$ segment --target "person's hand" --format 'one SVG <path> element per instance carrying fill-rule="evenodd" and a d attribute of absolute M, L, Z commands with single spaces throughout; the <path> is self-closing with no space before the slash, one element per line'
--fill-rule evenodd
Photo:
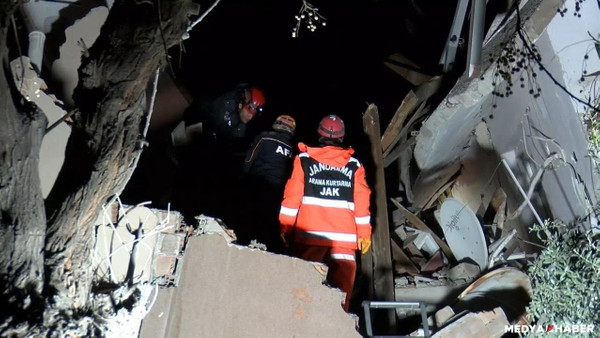
<path fill-rule="evenodd" d="M 281 240 L 285 247 L 289 247 L 288 239 L 287 238 L 287 234 L 285 232 L 281 232 L 280 235 Z"/>
<path fill-rule="evenodd" d="M 366 254 L 368 251 L 371 245 L 371 239 L 369 238 L 359 238 L 358 241 L 358 248 L 361 252 L 362 254 Z"/>

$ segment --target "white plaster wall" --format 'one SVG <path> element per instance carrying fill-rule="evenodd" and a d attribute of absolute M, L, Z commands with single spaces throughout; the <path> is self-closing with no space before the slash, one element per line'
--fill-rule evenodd
<path fill-rule="evenodd" d="M 82 2 L 77 0 L 63 0 L 59 1 L 28 1 L 21 4 L 21 11 L 24 15 L 26 28 L 30 31 L 36 30 L 47 34 L 51 32 L 52 26 L 59 18 L 62 10 L 69 6 L 83 6 Z M 107 0 L 105 5 L 109 8 L 113 6 L 114 0 Z M 87 3 L 84 5 L 89 5 L 94 7 L 98 5 Z"/>

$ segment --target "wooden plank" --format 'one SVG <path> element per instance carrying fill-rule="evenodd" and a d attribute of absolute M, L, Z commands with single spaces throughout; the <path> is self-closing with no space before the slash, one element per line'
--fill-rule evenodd
<path fill-rule="evenodd" d="M 441 239 L 423 222 L 415 215 L 411 212 L 405 208 L 400 203 L 393 199 L 390 199 L 395 206 L 407 217 L 412 226 L 420 230 L 430 233 L 435 241 L 442 250 L 446 256 L 450 261 L 455 262 L 456 260 L 452 252 L 445 242 Z"/>
<path fill-rule="evenodd" d="M 375 211 L 371 218 L 373 222 L 373 230 L 372 239 L 373 243 L 371 252 L 373 261 L 372 267 L 373 273 L 372 283 L 374 300 L 391 301 L 395 301 L 395 287 L 394 283 L 390 237 L 390 231 L 388 221 L 388 215 L 384 169 L 380 142 L 381 138 L 379 116 L 376 104 L 370 104 L 363 116 L 363 130 L 368 137 L 371 143 L 371 153 L 373 158 L 375 182 L 372 191 L 376 197 L 371 199 L 375 202 L 375 207 L 370 209 Z M 396 316 L 391 310 L 386 317 L 388 328 L 393 328 L 396 324 Z"/>
<path fill-rule="evenodd" d="M 420 85 L 415 89 L 415 93 L 419 100 L 419 103 L 423 102 L 427 100 L 432 96 L 437 93 L 437 92 L 441 86 L 443 80 L 443 76 L 435 76 L 430 80 Z"/>
<path fill-rule="evenodd" d="M 392 141 L 396 140 L 399 132 L 402 128 L 402 126 L 409 113 L 416 107 L 418 99 L 413 91 L 409 91 L 396 111 L 392 119 L 388 125 L 381 139 L 382 151 L 384 152 L 392 145 Z"/>
<path fill-rule="evenodd" d="M 449 181 L 433 195 L 425 205 L 423 208 L 423 210 L 429 209 L 438 198 L 441 194 L 442 194 L 448 189 L 456 182 L 456 178 L 454 178 Z"/>
<path fill-rule="evenodd" d="M 414 275 L 421 273 L 419 269 L 410 259 L 407 255 L 394 240 L 391 243 L 392 252 L 394 260 L 394 270 L 397 274 L 408 273 Z"/>
<path fill-rule="evenodd" d="M 411 118 L 395 137 L 390 145 L 384 153 L 383 157 L 386 158 L 392 150 L 393 146 L 400 140 L 406 136 L 418 118 L 422 117 L 425 113 L 429 112 L 429 106 L 425 106 L 426 102 L 422 102 L 415 112 Z"/>
<path fill-rule="evenodd" d="M 411 147 L 416 144 L 416 137 L 411 137 L 405 142 L 403 142 L 387 155 L 384 160 L 384 167 L 387 167 L 386 168 L 392 163 L 398 159 L 409 147 Z"/>
<path fill-rule="evenodd" d="M 458 174 L 461 167 L 461 163 L 457 162 L 447 166 L 428 171 L 421 171 L 415 180 L 412 188 L 415 193 L 412 206 L 416 209 L 422 210 L 433 195 L 456 175 Z"/>
<path fill-rule="evenodd" d="M 410 171 L 410 167 L 412 162 L 413 154 L 414 147 L 411 146 L 406 149 L 404 153 L 401 153 L 398 162 L 397 160 L 398 165 L 399 177 L 404 189 L 404 190 L 408 203 L 412 203 L 414 200 L 414 195 L 412 191 L 412 184 Z"/>

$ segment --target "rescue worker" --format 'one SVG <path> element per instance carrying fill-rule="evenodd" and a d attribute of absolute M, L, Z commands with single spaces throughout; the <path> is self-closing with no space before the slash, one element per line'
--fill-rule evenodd
<path fill-rule="evenodd" d="M 246 154 L 243 170 L 246 176 L 251 178 L 256 181 L 261 181 L 274 186 L 280 186 L 282 190 L 291 172 L 291 161 L 293 153 L 292 139 L 295 132 L 296 124 L 295 119 L 288 115 L 281 115 L 277 117 L 272 126 L 272 131 L 267 131 L 260 134 L 255 138 L 251 147 Z"/>
<path fill-rule="evenodd" d="M 244 219 L 238 221 L 238 225 L 244 223 L 243 227 L 238 227 L 236 233 L 239 244 L 246 244 L 253 238 L 266 245 L 268 250 L 273 252 L 282 253 L 284 249 L 279 238 L 278 225 L 278 213 L 283 195 L 283 190 L 291 171 L 294 147 L 292 142 L 296 126 L 295 119 L 288 115 L 279 115 L 272 125 L 272 130 L 260 133 L 254 140 L 246 155 L 243 168 L 244 175 L 243 184 L 245 193 L 243 205 L 248 211 L 239 214 L 244 214 Z"/>
<path fill-rule="evenodd" d="M 232 190 L 239 189 L 237 183 L 245 152 L 249 144 L 247 124 L 261 112 L 265 103 L 265 97 L 263 91 L 256 87 L 243 83 L 212 100 L 201 100 L 189 107 L 185 114 L 183 125 L 178 126 L 172 135 L 174 146 L 179 149 L 181 172 L 180 181 L 178 206 L 182 212 L 190 215 L 204 213 L 226 220 L 229 215 L 227 204 L 230 195 L 235 194 Z"/>
<path fill-rule="evenodd" d="M 175 144 L 186 143 L 195 138 L 200 134 L 212 141 L 223 143 L 246 137 L 247 135 L 247 125 L 256 115 L 261 113 L 266 100 L 263 91 L 256 87 L 243 83 L 237 85 L 235 88 L 225 93 L 213 100 L 202 101 L 194 104 L 186 110 L 183 123 L 185 131 L 183 137 L 181 134 L 181 128 L 176 128 L 173 138 Z"/>
<path fill-rule="evenodd" d="M 344 124 L 341 118 L 335 115 L 328 115 L 319 122 L 318 131 L 320 147 L 310 147 L 300 142 L 298 147 L 300 152 L 294 159 L 292 174 L 286 185 L 279 215 L 281 237 L 284 243 L 290 246 L 293 255 L 306 260 L 321 262 L 328 266 L 327 281 L 333 286 L 339 288 L 347 294 L 343 306 L 344 310 L 348 311 L 357 269 L 355 251 L 359 249 L 363 255 L 369 250 L 371 244 L 370 205 L 370 190 L 366 182 L 365 171 L 360 161 L 353 157 L 354 149 L 342 146 L 345 130 Z"/>

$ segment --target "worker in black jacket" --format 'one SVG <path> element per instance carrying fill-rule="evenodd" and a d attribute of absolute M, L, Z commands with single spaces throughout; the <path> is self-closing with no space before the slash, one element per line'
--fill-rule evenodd
<path fill-rule="evenodd" d="M 278 213 L 282 198 L 285 184 L 291 172 L 294 147 L 293 140 L 296 124 L 294 118 L 288 115 L 280 115 L 274 122 L 271 131 L 263 132 L 256 137 L 247 153 L 244 162 L 244 184 L 246 195 L 244 203 L 249 209 L 247 213 L 243 213 L 246 221 L 250 220 L 254 224 L 238 227 L 238 241 L 243 243 L 255 238 L 260 242 L 267 245 L 268 250 L 280 253 L 283 249 L 279 238 L 278 225 Z"/>
<path fill-rule="evenodd" d="M 228 215 L 227 203 L 231 195 L 236 194 L 239 188 L 236 183 L 240 172 L 244 155 L 249 143 L 247 128 L 247 124 L 261 112 L 265 103 L 265 97 L 263 91 L 256 87 L 243 83 L 213 99 L 196 101 L 186 110 L 183 121 L 172 133 L 172 142 L 175 149 L 180 167 L 178 181 L 176 205 L 187 216 L 197 215 L 201 213 L 226 220 Z"/>
<path fill-rule="evenodd" d="M 288 115 L 280 115 L 275 121 L 272 126 L 273 130 L 261 133 L 254 140 L 250 149 L 247 151 L 244 163 L 244 174 L 251 179 L 258 181 L 263 181 L 268 184 L 283 187 L 288 179 L 291 169 L 291 163 L 293 148 L 292 141 L 296 124 L 294 119 Z"/>
<path fill-rule="evenodd" d="M 261 113 L 265 102 L 265 97 L 263 91 L 254 86 L 243 83 L 236 86 L 236 87 L 212 100 L 204 100 L 194 104 L 186 110 L 184 118 L 185 136 L 188 140 L 192 138 L 196 138 L 198 134 L 202 134 L 204 142 L 217 142 L 222 145 L 247 136 L 247 124 L 257 115 Z"/>

